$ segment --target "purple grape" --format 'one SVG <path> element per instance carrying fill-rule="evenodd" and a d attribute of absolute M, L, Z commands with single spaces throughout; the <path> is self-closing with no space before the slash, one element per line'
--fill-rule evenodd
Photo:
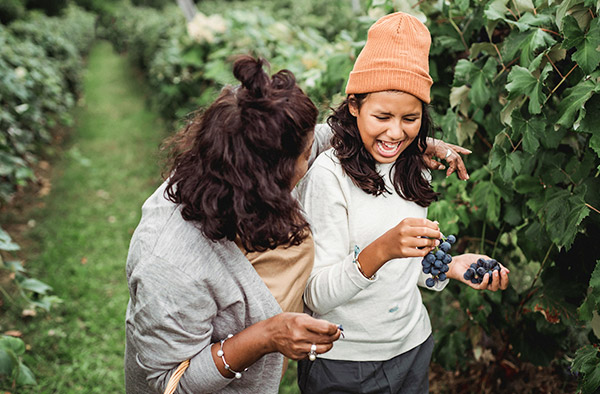
<path fill-rule="evenodd" d="M 443 242 L 439 245 L 439 249 L 447 253 L 451 248 L 451 244 L 447 242 Z"/>

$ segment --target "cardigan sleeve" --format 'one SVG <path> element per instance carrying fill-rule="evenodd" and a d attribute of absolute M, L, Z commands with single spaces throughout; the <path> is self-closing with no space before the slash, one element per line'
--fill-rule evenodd
<path fill-rule="evenodd" d="M 310 167 L 319 154 L 330 148 L 331 142 L 332 131 L 328 124 L 319 124 L 315 126 L 314 138 L 314 142 L 312 146 L 311 155 L 309 159 L 308 165 L 310 169 Z"/>
<path fill-rule="evenodd" d="M 154 256 L 145 262 L 137 266 L 130 276 L 130 289 L 132 296 L 128 321 L 128 328 L 132 331 L 129 340 L 133 343 L 136 350 L 135 358 L 138 364 L 146 373 L 146 379 L 150 387 L 159 392 L 163 392 L 170 377 L 182 360 L 190 359 L 190 365 L 179 382 L 178 393 L 208 393 L 220 390 L 233 380 L 222 376 L 214 363 L 211 352 L 211 338 L 213 331 L 211 322 L 217 313 L 217 304 L 211 293 L 211 285 L 190 279 L 185 273 L 178 271 L 177 267 L 161 260 Z"/>

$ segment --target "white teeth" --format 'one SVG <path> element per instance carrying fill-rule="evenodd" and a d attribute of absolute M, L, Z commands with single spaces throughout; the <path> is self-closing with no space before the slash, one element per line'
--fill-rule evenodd
<path fill-rule="evenodd" d="M 392 142 L 383 141 L 379 141 L 379 144 L 382 149 L 387 150 L 394 150 L 398 148 L 399 142 L 392 143 Z"/>

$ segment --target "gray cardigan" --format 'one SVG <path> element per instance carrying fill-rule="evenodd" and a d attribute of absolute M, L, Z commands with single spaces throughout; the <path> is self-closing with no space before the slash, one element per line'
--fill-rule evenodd
<path fill-rule="evenodd" d="M 183 220 L 178 206 L 164 198 L 165 183 L 143 204 L 141 220 L 132 237 L 126 267 L 130 296 L 126 317 L 125 379 L 127 394 L 162 393 L 172 373 L 183 360 L 190 359 L 190 365 L 181 378 L 177 393 L 277 393 L 281 376 L 283 357 L 280 353 L 267 354 L 251 366 L 241 379 L 229 379 L 222 376 L 214 363 L 210 350 L 210 345 L 255 323 L 281 313 L 281 309 L 248 260 L 233 242 L 213 242 L 205 238 L 193 222 Z M 326 125 L 318 125 L 315 131 L 315 141 L 310 159 L 311 163 L 320 152 L 328 147 L 331 133 Z"/>
<path fill-rule="evenodd" d="M 210 351 L 210 345 L 251 325 L 281 312 L 280 307 L 250 263 L 233 242 L 214 242 L 207 240 L 193 223 L 183 219 L 178 208 L 163 197 L 165 183 L 143 204 L 141 221 L 132 238 L 126 268 L 130 297 L 126 318 L 126 341 L 125 364 L 126 390 L 128 394 L 163 392 L 167 382 L 175 368 L 185 359 L 190 359 L 190 365 L 180 381 L 177 393 L 277 393 L 281 374 L 283 358 L 279 353 L 268 354 L 252 365 L 240 380 L 224 378 L 217 369 Z"/>

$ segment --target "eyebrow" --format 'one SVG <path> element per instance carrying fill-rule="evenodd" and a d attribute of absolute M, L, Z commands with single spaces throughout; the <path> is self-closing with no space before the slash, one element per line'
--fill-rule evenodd
<path fill-rule="evenodd" d="M 379 111 L 374 111 L 377 113 L 381 115 L 390 116 L 394 116 L 394 114 L 389 112 Z M 412 113 L 405 114 L 402 116 L 421 116 L 421 112 L 416 112 Z"/>

